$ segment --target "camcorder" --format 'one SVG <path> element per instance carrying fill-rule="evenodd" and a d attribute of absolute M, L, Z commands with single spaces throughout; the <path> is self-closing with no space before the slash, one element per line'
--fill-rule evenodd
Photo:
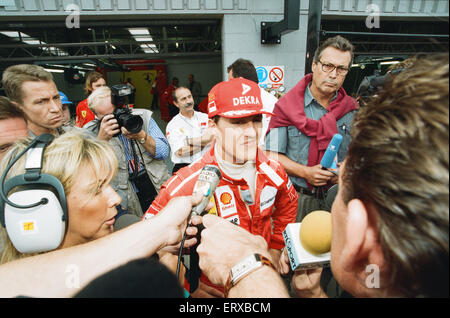
<path fill-rule="evenodd" d="M 140 132 L 143 126 L 143 119 L 137 115 L 133 115 L 131 109 L 127 103 L 127 97 L 133 93 L 133 89 L 131 85 L 127 84 L 118 84 L 111 87 L 111 94 L 112 102 L 115 107 L 115 110 L 113 114 L 118 123 L 119 128 L 124 127 L 131 133 L 136 133 Z"/>
<path fill-rule="evenodd" d="M 383 75 L 382 75 L 377 72 L 373 75 L 365 77 L 362 81 L 357 91 L 357 95 L 360 101 L 360 105 L 363 106 L 374 96 L 378 94 L 381 90 L 391 82 L 394 76 L 404 70 L 403 68 L 392 70 L 392 71 Z"/>

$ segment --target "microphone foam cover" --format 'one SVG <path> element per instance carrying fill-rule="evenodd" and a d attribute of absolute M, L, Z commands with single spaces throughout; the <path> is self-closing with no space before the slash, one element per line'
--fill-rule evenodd
<path fill-rule="evenodd" d="M 301 223 L 300 232 L 300 241 L 305 250 L 312 254 L 321 254 L 329 252 L 331 248 L 331 234 L 332 230 L 331 219 L 331 213 L 322 210 L 318 210 L 308 213 L 303 219 Z"/>

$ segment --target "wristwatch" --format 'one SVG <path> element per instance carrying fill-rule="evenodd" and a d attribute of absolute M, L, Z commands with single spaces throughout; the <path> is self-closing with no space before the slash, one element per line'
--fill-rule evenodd
<path fill-rule="evenodd" d="M 140 139 L 138 139 L 138 141 L 140 144 L 144 144 L 146 141 L 147 137 L 147 133 L 145 133 L 145 137 Z"/>
<path fill-rule="evenodd" d="M 232 267 L 229 277 L 225 285 L 224 292 L 225 297 L 227 297 L 230 289 L 238 283 L 242 279 L 246 276 L 262 266 L 266 265 L 276 270 L 274 266 L 269 259 L 259 254 L 252 254 L 241 261 Z"/>

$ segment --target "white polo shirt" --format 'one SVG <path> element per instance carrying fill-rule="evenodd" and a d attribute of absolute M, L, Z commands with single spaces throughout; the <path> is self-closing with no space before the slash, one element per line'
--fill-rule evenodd
<path fill-rule="evenodd" d="M 273 112 L 275 105 L 278 100 L 275 96 L 269 93 L 263 88 L 261 88 L 261 97 L 264 110 L 268 111 L 269 112 Z M 271 117 L 267 115 L 263 114 L 262 126 L 261 137 L 260 135 L 259 146 L 263 149 L 264 149 L 265 141 L 265 136 L 268 129 Z"/>
<path fill-rule="evenodd" d="M 205 152 L 209 150 L 209 146 L 203 148 L 202 151 L 198 152 L 191 156 L 178 157 L 175 153 L 181 148 L 186 145 L 186 139 L 201 137 L 208 127 L 208 115 L 202 112 L 194 111 L 194 115 L 190 118 L 185 117 L 180 113 L 175 116 L 167 125 L 166 130 L 166 137 L 169 143 L 171 150 L 171 159 L 174 164 L 181 163 L 191 163 L 202 157 Z"/>

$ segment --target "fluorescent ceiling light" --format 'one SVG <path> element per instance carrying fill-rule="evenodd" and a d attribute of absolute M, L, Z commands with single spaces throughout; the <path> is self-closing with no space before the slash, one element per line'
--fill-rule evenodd
<path fill-rule="evenodd" d="M 386 62 L 381 62 L 380 65 L 388 65 L 397 64 L 401 62 L 399 61 L 384 61 Z"/>
<path fill-rule="evenodd" d="M 129 28 L 128 31 L 133 35 L 148 35 L 150 34 L 148 30 L 149 29 L 141 28 Z"/>
<path fill-rule="evenodd" d="M 159 53 L 159 52 L 155 44 L 141 44 L 140 46 L 144 51 L 154 52 Z M 145 52 L 147 53 L 149 52 Z"/>
<path fill-rule="evenodd" d="M 132 35 L 136 42 L 153 42 L 154 40 L 150 34 L 149 30 L 145 28 L 129 28 L 128 30 Z M 159 51 L 156 46 L 155 44 L 141 44 L 140 46 L 146 54 L 147 53 L 159 53 Z"/>
<path fill-rule="evenodd" d="M 27 39 L 22 41 L 25 43 L 30 44 L 41 44 L 41 43 L 41 41 L 34 39 Z M 46 44 L 44 43 L 42 43 L 42 44 Z"/>
<path fill-rule="evenodd" d="M 141 42 L 152 42 L 153 40 L 153 38 L 151 37 L 136 37 L 138 36 L 134 37 L 135 40 Z"/>
<path fill-rule="evenodd" d="M 0 33 L 5 35 L 9 37 L 18 38 L 19 36 L 19 32 L 15 31 L 0 31 Z"/>
<path fill-rule="evenodd" d="M 0 33 L 13 38 L 21 38 L 23 43 L 30 44 L 39 44 L 46 45 L 47 43 L 31 37 L 27 34 L 21 32 L 15 31 L 0 31 Z M 70 54 L 58 48 L 54 47 L 42 47 L 41 50 L 46 51 L 51 54 L 66 56 Z"/>
<path fill-rule="evenodd" d="M 58 73 L 64 73 L 64 70 L 54 69 L 49 69 L 45 68 L 45 69 L 47 72 Z"/>

